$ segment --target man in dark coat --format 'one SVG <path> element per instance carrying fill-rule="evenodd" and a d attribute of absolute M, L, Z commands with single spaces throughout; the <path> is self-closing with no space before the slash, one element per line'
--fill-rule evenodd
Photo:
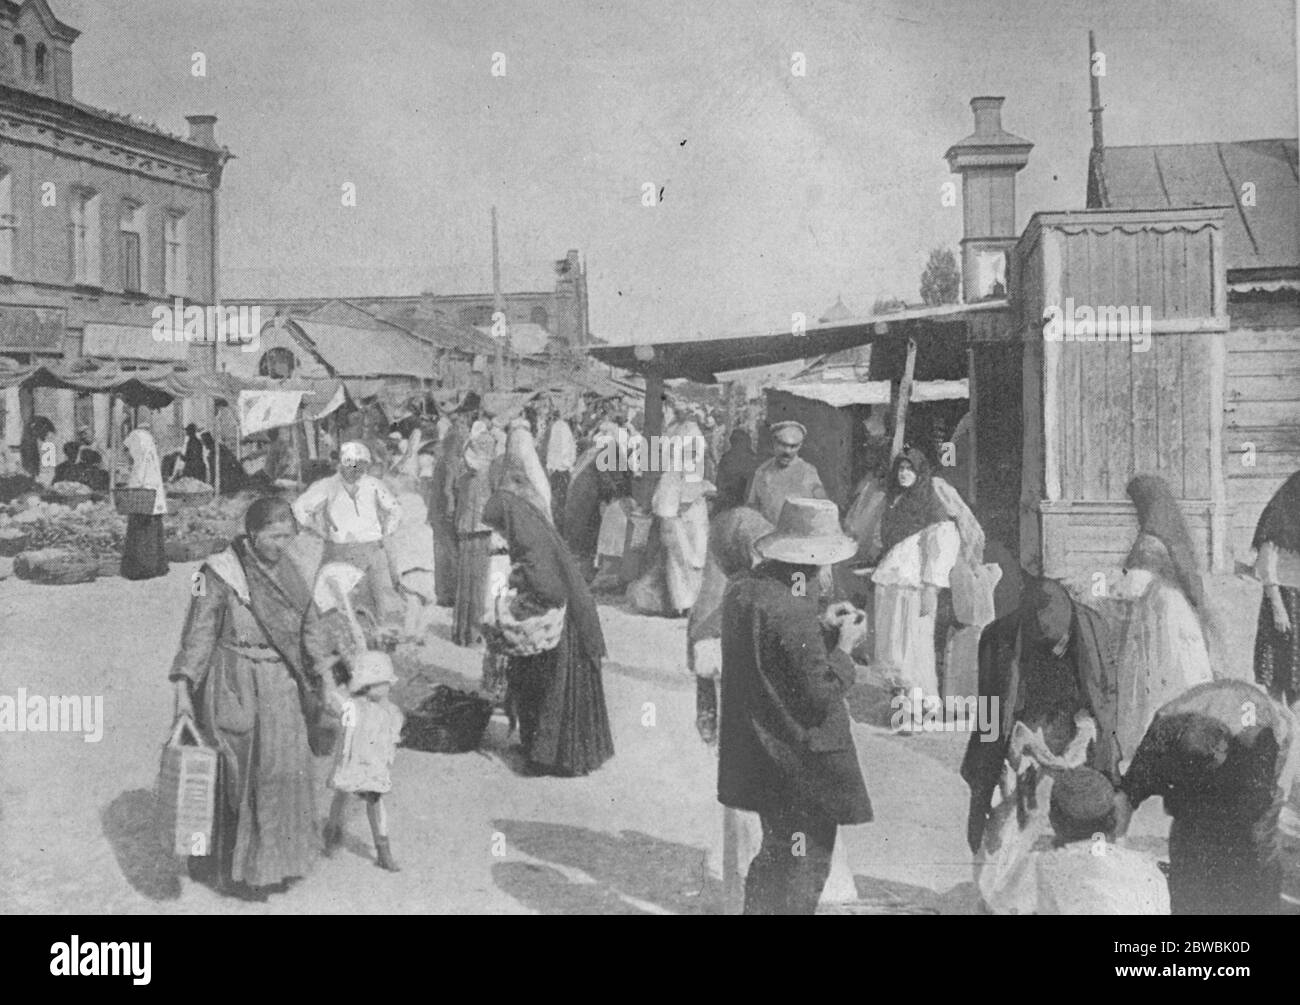
<path fill-rule="evenodd" d="M 1019 609 L 991 623 L 982 634 L 979 647 L 979 701 L 998 703 L 987 718 L 989 729 L 972 733 L 960 773 L 971 789 L 967 842 L 973 852 L 979 850 L 1015 722 L 1020 721 L 1033 730 L 1041 727 L 1048 746 L 1058 756 L 1075 736 L 1074 714 L 1085 709 L 1097 722 L 1097 737 L 1087 763 L 1117 783 L 1120 752 L 1117 739 L 1118 676 L 1110 637 L 1101 615 L 1073 601 L 1063 586 L 1050 579 L 1026 579 Z"/>
<path fill-rule="evenodd" d="M 725 590 L 722 617 L 722 681 L 718 797 L 725 806 L 757 812 L 762 820 L 763 841 L 746 877 L 745 914 L 813 914 L 829 873 L 838 825 L 871 822 L 872 808 L 859 766 L 844 698 L 856 675 L 850 652 L 866 631 L 865 617 L 851 608 L 828 612 L 836 640 L 828 650 L 817 603 L 817 568 L 852 556 L 857 544 L 840 532 L 837 507 L 829 500 L 793 499 L 786 501 L 776 531 L 757 541 L 756 549 L 765 561 L 755 571 L 739 575 Z"/>

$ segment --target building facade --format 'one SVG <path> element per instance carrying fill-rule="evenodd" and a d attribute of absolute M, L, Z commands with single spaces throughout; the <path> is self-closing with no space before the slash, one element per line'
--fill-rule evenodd
<path fill-rule="evenodd" d="M 83 359 L 132 366 L 171 364 L 212 368 L 216 347 L 154 339 L 155 307 L 214 303 L 217 297 L 218 195 L 223 169 L 231 154 L 215 143 L 213 115 L 190 115 L 188 136 L 173 135 L 138 118 L 93 108 L 76 100 L 73 91 L 73 47 L 79 32 L 58 20 L 44 0 L 0 1 L 0 366 Z M 97 439 L 108 441 L 108 399 L 45 389 L 29 392 L 8 391 L 0 415 L 6 447 L 18 443 L 24 420 L 41 413 L 54 421 L 59 439 L 71 439 L 76 427 L 90 426 Z"/>

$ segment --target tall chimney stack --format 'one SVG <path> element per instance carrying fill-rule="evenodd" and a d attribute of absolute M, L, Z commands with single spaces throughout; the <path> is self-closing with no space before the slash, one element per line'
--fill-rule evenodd
<path fill-rule="evenodd" d="M 966 303 L 1007 295 L 1008 256 L 1016 241 L 1015 174 L 1027 164 L 1033 144 L 1004 130 L 1000 121 L 1004 97 L 977 96 L 970 103 L 974 117 L 975 132 L 949 148 L 945 155 L 951 170 L 963 176 L 962 290 Z"/>
<path fill-rule="evenodd" d="M 213 149 L 217 146 L 215 141 L 214 128 L 218 116 L 207 114 L 202 115 L 190 115 L 185 117 L 189 127 L 189 141 L 194 144 Z"/>

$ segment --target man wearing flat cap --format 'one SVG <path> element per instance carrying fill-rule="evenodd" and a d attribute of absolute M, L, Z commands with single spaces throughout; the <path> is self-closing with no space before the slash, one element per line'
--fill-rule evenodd
<path fill-rule="evenodd" d="M 785 502 L 792 498 L 809 498 L 826 499 L 827 495 L 816 468 L 798 456 L 808 431 L 801 423 L 794 421 L 781 421 L 770 426 L 774 456 L 758 467 L 751 482 L 746 505 L 761 512 L 769 522 L 775 525 L 779 520 Z"/>

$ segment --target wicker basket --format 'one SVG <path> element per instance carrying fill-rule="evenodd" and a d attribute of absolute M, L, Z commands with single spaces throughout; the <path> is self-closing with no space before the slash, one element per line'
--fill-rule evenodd
<path fill-rule="evenodd" d="M 115 492 L 115 504 L 118 513 L 125 515 L 153 515 L 156 501 L 156 489 L 150 488 L 117 488 Z"/>
<path fill-rule="evenodd" d="M 183 715 L 178 717 L 162 756 L 157 789 L 158 822 L 163 846 L 177 856 L 205 856 L 211 853 L 216 794 L 218 755 L 215 749 L 205 746 L 189 716 Z"/>
<path fill-rule="evenodd" d="M 566 606 L 542 610 L 537 614 L 521 618 L 517 617 L 512 608 L 517 599 L 517 591 L 507 590 L 493 596 L 490 609 L 482 627 L 487 645 L 492 652 L 513 657 L 532 656 L 555 649 L 559 644 L 566 614 Z"/>

